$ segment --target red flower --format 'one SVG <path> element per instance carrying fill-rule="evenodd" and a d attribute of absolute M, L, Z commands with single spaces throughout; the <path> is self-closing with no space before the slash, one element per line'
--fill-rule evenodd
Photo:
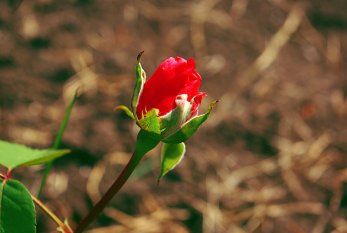
<path fill-rule="evenodd" d="M 174 58 L 170 57 L 162 63 L 148 81 L 144 83 L 143 89 L 140 95 L 136 110 L 136 114 L 140 120 L 144 114 L 154 108 L 159 109 L 159 117 L 163 116 L 175 109 L 176 107 L 177 100 L 179 100 L 184 96 L 191 106 L 189 119 L 190 118 L 198 114 L 198 109 L 203 97 L 207 94 L 203 92 L 199 92 L 199 90 L 201 79 L 200 75 L 195 70 L 195 61 L 192 59 L 185 60 L 184 58 L 178 57 Z"/>

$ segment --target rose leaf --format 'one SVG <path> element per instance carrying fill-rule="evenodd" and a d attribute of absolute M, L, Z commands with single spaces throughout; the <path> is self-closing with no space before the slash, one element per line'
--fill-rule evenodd
<path fill-rule="evenodd" d="M 185 144 L 183 142 L 175 144 L 171 144 L 163 143 L 161 151 L 161 170 L 158 179 L 158 181 L 166 174 L 177 166 L 183 158 L 185 153 Z"/>
<path fill-rule="evenodd" d="M 0 232 L 8 233 L 15 232 L 36 233 L 36 219 L 35 208 L 30 194 L 23 184 L 18 181 L 10 179 L 11 180 L 0 180 Z"/>

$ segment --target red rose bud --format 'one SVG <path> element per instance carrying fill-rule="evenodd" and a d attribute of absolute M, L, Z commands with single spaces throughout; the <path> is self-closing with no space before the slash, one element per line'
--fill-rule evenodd
<path fill-rule="evenodd" d="M 140 63 L 140 57 L 141 53 L 138 58 L 138 63 L 136 67 L 136 81 L 132 101 L 132 112 L 125 106 L 118 106 L 117 108 L 122 109 L 136 120 L 137 124 L 145 131 L 161 141 L 167 143 L 180 143 L 185 141 L 192 136 L 201 125 L 208 117 L 214 104 L 212 104 L 207 112 L 198 116 L 198 110 L 201 103 L 202 99 L 207 94 L 199 91 L 201 81 L 201 77 L 195 70 L 195 63 L 193 59 L 186 60 L 180 57 L 173 58 L 169 58 L 162 63 L 150 78 L 146 82 L 146 75 Z"/>
<path fill-rule="evenodd" d="M 198 115 L 198 110 L 205 93 L 199 91 L 201 81 L 201 77 L 195 70 L 196 67 L 193 59 L 186 60 L 179 57 L 173 58 L 169 58 L 161 64 L 148 81 L 140 63 L 140 58 L 142 54 L 141 52 L 138 57 L 138 63 L 136 67 L 136 81 L 133 94 L 131 107 L 132 111 L 123 105 L 116 107 L 123 110 L 134 119 L 141 129 L 137 140 L 136 147 L 138 152 L 147 152 L 151 145 L 156 145 L 161 141 L 163 144 L 161 152 L 161 171 L 158 180 L 177 165 L 183 158 L 185 151 L 185 141 L 190 138 L 207 119 L 215 103 L 211 103 L 210 107 L 206 113 Z"/>
<path fill-rule="evenodd" d="M 140 119 L 148 112 L 154 109 L 158 109 L 159 113 L 158 114 L 159 117 L 165 117 L 178 107 L 183 111 L 185 121 L 197 115 L 199 107 L 203 97 L 207 94 L 203 92 L 199 92 L 201 77 L 195 70 L 195 63 L 193 59 L 186 60 L 180 57 L 173 58 L 171 57 L 166 60 L 161 64 L 148 81 L 146 81 L 140 94 L 136 110 L 137 117 Z"/>
<path fill-rule="evenodd" d="M 116 106 L 116 109 L 120 109 L 136 121 L 137 125 L 141 128 L 136 141 L 136 159 L 141 159 L 143 155 L 155 147 L 160 141 L 163 144 L 161 152 L 161 169 L 158 180 L 177 165 L 182 159 L 185 153 L 185 146 L 184 142 L 189 139 L 208 118 L 211 111 L 216 102 L 212 102 L 207 112 L 198 116 L 198 110 L 205 93 L 199 91 L 201 81 L 201 77 L 195 70 L 196 67 L 193 59 L 186 60 L 179 57 L 173 58 L 169 58 L 162 63 L 154 73 L 151 78 L 147 81 L 145 72 L 142 68 L 140 61 L 142 52 L 137 56 L 136 75 L 136 80 L 131 103 L 131 109 L 123 105 Z"/>

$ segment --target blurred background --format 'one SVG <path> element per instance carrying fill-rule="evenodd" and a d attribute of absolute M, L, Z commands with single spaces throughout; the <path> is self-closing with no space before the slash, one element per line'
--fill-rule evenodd
<path fill-rule="evenodd" d="M 156 179 L 159 172 L 159 150 L 150 152 L 130 180 L 91 227 L 90 233 L 117 232 L 165 233 L 176 232 L 232 233 L 259 232 L 304 233 L 347 232 L 347 101 L 347 0 L 324 1 L 264 0 L 198 0 L 194 1 L 152 0 L 1 0 L 0 5 L 0 138 L 38 148 L 50 147 L 58 130 L 65 109 L 77 87 L 81 95 L 74 108 L 69 125 L 64 135 L 62 147 L 72 149 L 71 154 L 56 161 L 42 198 L 61 218 L 66 217 L 74 227 L 105 191 L 127 162 L 133 150 L 137 128 L 125 114 L 113 110 L 117 104 L 130 105 L 137 54 L 144 49 L 142 64 L 149 77 L 164 59 L 171 56 L 192 57 L 196 59 L 197 69 L 203 78 L 201 89 L 209 94 L 201 107 L 204 112 L 211 100 L 221 100 L 208 121 L 188 143 L 185 159 L 157 185 Z M 37 190 L 43 167 L 20 168 L 13 176 L 24 182 L 34 194 Z M 55 224 L 38 209 L 38 232 L 55 232 Z"/>

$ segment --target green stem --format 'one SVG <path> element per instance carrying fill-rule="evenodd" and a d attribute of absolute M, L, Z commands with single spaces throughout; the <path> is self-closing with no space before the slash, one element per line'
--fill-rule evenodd
<path fill-rule="evenodd" d="M 49 173 L 52 168 L 53 164 L 53 161 L 48 162 L 45 166 L 43 176 L 42 176 L 41 180 L 37 193 L 37 197 L 39 197 L 45 184 Z"/>
<path fill-rule="evenodd" d="M 60 146 L 64 132 L 68 124 L 69 119 L 72 111 L 73 106 L 76 101 L 78 97 L 78 90 L 76 90 L 76 91 L 73 98 L 69 104 L 65 112 L 63 120 L 61 123 L 60 127 L 54 142 L 52 149 L 58 149 Z M 53 160 L 49 162 L 48 162 L 45 167 L 42 179 L 41 180 L 40 185 L 37 192 L 37 197 L 39 197 L 45 184 L 49 173 L 53 166 Z"/>
<path fill-rule="evenodd" d="M 38 199 L 35 196 L 31 195 L 32 198 L 35 204 L 41 208 L 53 221 L 57 224 L 64 233 L 73 233 L 72 229 L 67 225 L 62 222 L 51 210 Z"/>
<path fill-rule="evenodd" d="M 106 193 L 101 199 L 93 208 L 89 213 L 80 223 L 77 227 L 74 233 L 80 233 L 84 231 L 92 221 L 94 221 L 97 217 L 103 210 L 109 202 L 113 197 L 122 187 L 128 179 L 135 169 L 145 154 L 156 146 L 159 142 L 159 140 L 153 138 L 145 131 L 141 130 L 138 136 L 136 144 L 136 149 L 134 153 L 126 166 L 111 186 Z"/>

